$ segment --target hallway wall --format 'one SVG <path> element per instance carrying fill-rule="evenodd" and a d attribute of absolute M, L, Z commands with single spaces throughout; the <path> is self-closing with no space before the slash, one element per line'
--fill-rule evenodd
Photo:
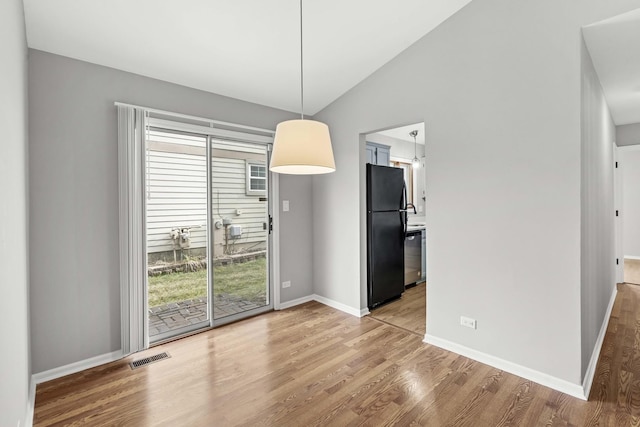
<path fill-rule="evenodd" d="M 606 315 L 609 302 L 616 286 L 615 273 L 616 263 L 614 213 L 614 158 L 615 126 L 588 49 L 583 40 L 581 52 L 582 61 L 581 122 L 581 303 L 581 320 L 582 374 L 584 374 L 590 362 L 597 338 Z"/>
<path fill-rule="evenodd" d="M 357 309 L 366 307 L 366 223 L 363 206 L 365 180 L 361 160 L 366 152 L 360 134 L 409 123 L 425 121 L 426 133 L 428 283 L 427 338 L 450 347 L 454 346 L 517 366 L 540 380 L 554 381 L 554 386 L 581 392 L 583 376 L 581 334 L 581 26 L 640 7 L 640 1 L 620 0 L 602 2 L 597 0 L 539 1 L 475 0 L 315 116 L 331 126 L 337 173 L 313 178 L 314 232 L 314 292 Z M 460 327 L 460 315 L 477 319 L 478 330 Z"/>

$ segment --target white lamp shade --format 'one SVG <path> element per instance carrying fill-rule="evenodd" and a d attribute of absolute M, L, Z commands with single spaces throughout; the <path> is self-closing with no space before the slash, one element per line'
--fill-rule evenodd
<path fill-rule="evenodd" d="M 277 125 L 270 165 L 270 170 L 277 173 L 302 175 L 307 174 L 322 174 L 336 171 L 329 130 L 327 125 L 318 121 L 297 119 L 282 122 Z"/>

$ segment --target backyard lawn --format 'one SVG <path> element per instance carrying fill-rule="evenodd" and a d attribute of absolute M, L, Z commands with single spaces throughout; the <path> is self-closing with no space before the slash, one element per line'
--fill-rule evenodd
<path fill-rule="evenodd" d="M 259 259 L 246 262 L 227 265 L 214 266 L 214 295 L 224 294 L 234 296 L 248 301 L 264 304 L 266 293 L 266 258 Z M 148 288 L 149 308 L 170 303 L 203 297 L 207 296 L 207 270 L 203 269 L 195 272 L 165 274 L 148 278 Z"/>

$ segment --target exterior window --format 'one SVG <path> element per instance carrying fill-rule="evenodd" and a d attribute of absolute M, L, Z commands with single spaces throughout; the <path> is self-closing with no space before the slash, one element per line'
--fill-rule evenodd
<path fill-rule="evenodd" d="M 266 174 L 267 172 L 266 165 L 261 163 L 255 162 L 247 162 L 246 167 L 246 195 L 265 195 L 266 191 Z"/>

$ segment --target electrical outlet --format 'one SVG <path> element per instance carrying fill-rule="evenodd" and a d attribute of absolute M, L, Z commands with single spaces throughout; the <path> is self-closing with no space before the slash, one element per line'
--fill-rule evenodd
<path fill-rule="evenodd" d="M 290 205 L 288 200 L 283 200 L 282 204 L 282 208 L 283 212 L 288 212 L 290 209 Z"/>
<path fill-rule="evenodd" d="M 474 319 L 463 316 L 461 316 L 460 319 L 460 324 L 463 326 L 474 329 L 477 329 L 477 321 Z"/>
<path fill-rule="evenodd" d="M 282 282 L 282 288 L 287 288 L 291 287 L 291 281 L 286 281 Z"/>
<path fill-rule="evenodd" d="M 423 206 L 420 205 L 418 209 L 418 212 L 421 213 L 423 212 Z"/>

